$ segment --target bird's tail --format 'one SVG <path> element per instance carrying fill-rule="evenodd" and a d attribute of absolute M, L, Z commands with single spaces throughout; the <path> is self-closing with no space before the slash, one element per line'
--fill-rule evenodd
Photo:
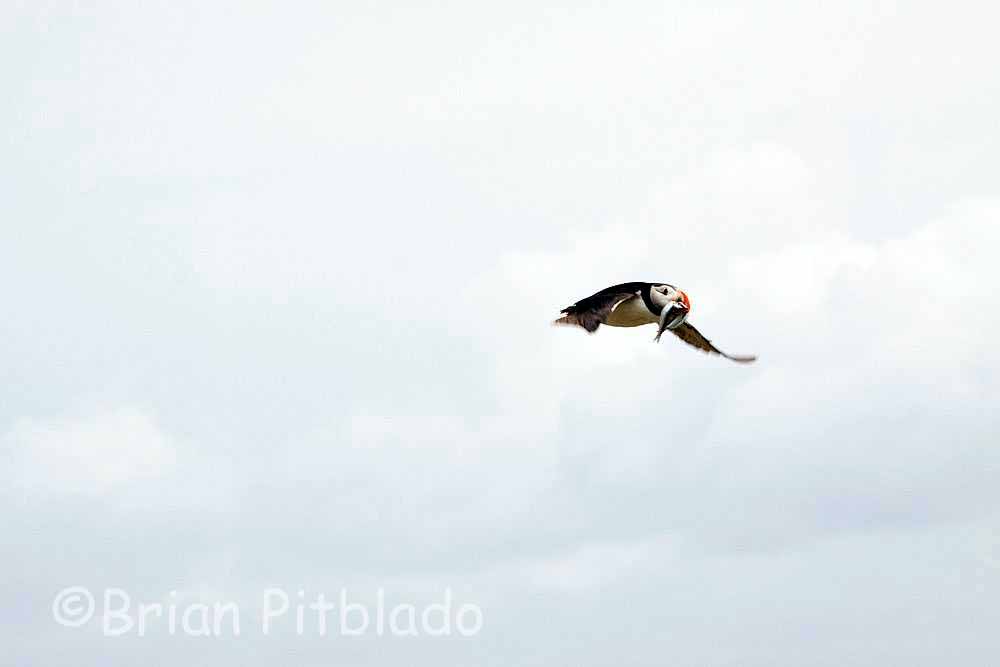
<path fill-rule="evenodd" d="M 568 313 L 564 311 L 563 315 L 552 322 L 553 325 L 566 326 L 582 326 L 576 313 Z"/>

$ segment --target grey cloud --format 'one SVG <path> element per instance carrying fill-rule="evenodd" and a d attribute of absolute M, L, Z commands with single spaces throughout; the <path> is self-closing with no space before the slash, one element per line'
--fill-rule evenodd
<path fill-rule="evenodd" d="M 817 9 L 768 2 L 752 9 L 636 4 L 612 8 L 444 5 L 424 9 L 350 4 L 289 9 L 254 2 L 235 11 L 205 7 L 8 8 L 2 68 L 12 102 L 0 109 L 8 149 L 0 153 L 0 296 L 6 307 L 0 412 L 0 513 L 5 529 L 2 636 L 17 664 L 282 663 L 824 665 L 992 663 L 998 614 L 996 399 L 998 317 L 992 307 L 998 205 L 994 16 L 982 6 L 840 6 Z M 293 638 L 111 638 L 54 625 L 48 608 L 57 589 L 76 585 L 121 587 L 146 600 L 177 590 L 251 600 L 269 585 L 427 596 L 448 585 L 486 609 L 485 633 L 462 641 Z M 583 334 L 547 326 L 558 308 L 607 284 L 632 279 L 671 280 L 693 295 L 692 321 L 724 348 L 761 354 L 757 365 L 741 369 L 638 330 Z M 172 463 L 151 471 L 139 455 L 152 441 Z M 124 413 L 145 427 L 114 427 Z"/>

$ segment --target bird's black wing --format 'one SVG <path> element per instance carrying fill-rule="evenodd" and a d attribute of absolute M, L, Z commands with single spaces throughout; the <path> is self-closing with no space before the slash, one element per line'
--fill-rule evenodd
<path fill-rule="evenodd" d="M 639 298 L 643 287 L 649 283 L 632 282 L 606 288 L 567 307 L 562 310 L 563 316 L 555 320 L 553 324 L 580 326 L 592 334 L 604 322 L 617 305 L 630 298 Z"/>
<path fill-rule="evenodd" d="M 703 336 L 698 330 L 688 323 L 685 323 L 671 331 L 682 340 L 690 345 L 709 353 L 720 355 L 735 362 L 744 363 L 749 363 L 755 361 L 757 357 L 750 355 L 730 355 L 720 350 L 713 345 L 710 340 Z"/>

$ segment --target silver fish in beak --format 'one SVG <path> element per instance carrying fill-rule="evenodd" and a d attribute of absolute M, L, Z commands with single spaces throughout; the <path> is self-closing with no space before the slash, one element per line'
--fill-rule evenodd
<path fill-rule="evenodd" d="M 668 330 L 673 330 L 680 326 L 685 322 L 690 311 L 690 303 L 687 296 L 684 292 L 679 291 L 680 298 L 662 309 L 659 320 L 659 329 L 653 341 L 659 342 L 662 333 Z"/>

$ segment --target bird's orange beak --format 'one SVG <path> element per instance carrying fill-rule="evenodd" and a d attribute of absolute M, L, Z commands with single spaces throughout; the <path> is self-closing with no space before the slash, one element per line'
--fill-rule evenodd
<path fill-rule="evenodd" d="M 686 310 L 690 311 L 691 307 L 690 301 L 688 295 L 683 291 L 678 290 L 681 299 L 680 303 Z"/>

